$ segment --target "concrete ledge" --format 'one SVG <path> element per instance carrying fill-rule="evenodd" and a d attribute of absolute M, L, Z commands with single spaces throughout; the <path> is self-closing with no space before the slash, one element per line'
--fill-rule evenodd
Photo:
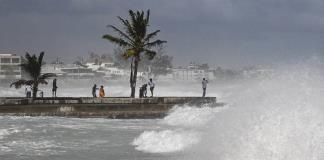
<path fill-rule="evenodd" d="M 175 105 L 181 105 L 186 104 L 198 107 L 204 104 L 213 104 L 217 107 L 216 97 L 165 97 L 143 98 L 110 97 L 104 98 L 76 97 L 39 98 L 32 99 L 13 97 L 2 97 L 0 100 L 0 115 L 23 116 L 53 116 L 76 117 L 92 117 L 115 118 L 160 118 L 166 115 L 169 110 Z"/>

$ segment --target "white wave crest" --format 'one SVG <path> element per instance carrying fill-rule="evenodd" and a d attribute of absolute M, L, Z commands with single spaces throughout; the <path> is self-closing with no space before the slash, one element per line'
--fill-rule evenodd
<path fill-rule="evenodd" d="M 169 130 L 166 130 L 162 131 L 146 131 L 144 132 L 131 143 L 135 145 L 137 150 L 150 153 L 163 153 L 180 151 L 186 148 L 199 142 L 199 134 L 195 132 L 191 131 L 178 130 L 178 131 Z"/>
<path fill-rule="evenodd" d="M 217 107 L 216 108 L 208 107 L 200 107 L 202 108 L 184 106 L 184 107 L 177 106 L 171 110 L 169 115 L 164 118 L 161 123 L 166 124 L 172 126 L 180 126 L 191 127 L 200 126 L 204 124 L 214 117 L 216 112 L 217 113 L 218 112 L 222 109 Z"/>

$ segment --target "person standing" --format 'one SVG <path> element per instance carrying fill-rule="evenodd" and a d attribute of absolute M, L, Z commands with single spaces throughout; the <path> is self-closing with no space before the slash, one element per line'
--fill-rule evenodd
<path fill-rule="evenodd" d="M 55 78 L 53 81 L 52 95 L 52 97 L 56 97 L 57 87 L 58 89 L 57 85 L 57 81 Z"/>
<path fill-rule="evenodd" d="M 151 77 L 148 83 L 148 84 L 150 88 L 151 93 L 151 97 L 153 97 L 153 93 L 155 85 L 153 81 L 152 82 L 152 78 Z"/>
<path fill-rule="evenodd" d="M 104 98 L 105 97 L 105 93 L 104 88 L 102 85 L 99 90 L 99 96 L 100 98 Z"/>
<path fill-rule="evenodd" d="M 97 97 L 96 94 L 96 90 L 98 90 L 97 85 L 95 83 L 92 89 L 92 94 L 94 99 L 95 98 Z"/>
<path fill-rule="evenodd" d="M 31 95 L 32 89 L 30 85 L 27 85 L 25 88 L 25 93 L 27 98 L 31 98 Z"/>
<path fill-rule="evenodd" d="M 202 97 L 205 97 L 206 93 L 207 83 L 209 82 L 204 78 L 203 77 L 202 83 L 203 93 Z"/>

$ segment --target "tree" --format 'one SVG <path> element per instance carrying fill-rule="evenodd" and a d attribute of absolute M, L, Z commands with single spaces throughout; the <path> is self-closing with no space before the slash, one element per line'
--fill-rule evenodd
<path fill-rule="evenodd" d="M 16 89 L 20 88 L 25 85 L 32 86 L 33 98 L 35 98 L 37 97 L 38 85 L 41 84 L 48 84 L 48 81 L 47 83 L 46 79 L 57 76 L 53 73 L 49 73 L 41 74 L 41 69 L 43 64 L 43 60 L 44 52 L 41 52 L 39 56 L 37 57 L 35 54 L 31 56 L 28 52 L 27 52 L 25 56 L 25 59 L 21 65 L 22 70 L 23 70 L 29 75 L 30 79 L 30 80 L 21 79 L 11 84 L 10 87 L 15 86 Z"/>
<path fill-rule="evenodd" d="M 148 10 L 145 16 L 144 11 L 135 11 L 129 10 L 129 14 L 130 18 L 129 20 L 118 17 L 121 22 L 123 26 L 124 31 L 112 25 L 107 25 L 120 35 L 118 36 L 114 36 L 110 34 L 103 35 L 103 39 L 105 39 L 122 47 L 126 50 L 123 54 L 124 59 L 131 59 L 131 64 L 130 69 L 131 67 L 130 79 L 131 97 L 135 97 L 135 92 L 137 76 L 138 65 L 140 61 L 140 56 L 143 52 L 151 61 L 157 53 L 151 49 L 155 47 L 160 46 L 167 41 L 158 40 L 153 40 L 157 35 L 160 31 L 159 29 L 155 31 L 147 34 L 149 25 L 150 11 Z"/>

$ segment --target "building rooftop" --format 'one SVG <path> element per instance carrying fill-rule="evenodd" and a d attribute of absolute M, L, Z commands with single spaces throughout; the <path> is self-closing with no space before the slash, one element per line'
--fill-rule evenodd
<path fill-rule="evenodd" d="M 0 52 L 0 57 L 9 56 L 18 56 L 15 54 L 1 54 Z"/>

